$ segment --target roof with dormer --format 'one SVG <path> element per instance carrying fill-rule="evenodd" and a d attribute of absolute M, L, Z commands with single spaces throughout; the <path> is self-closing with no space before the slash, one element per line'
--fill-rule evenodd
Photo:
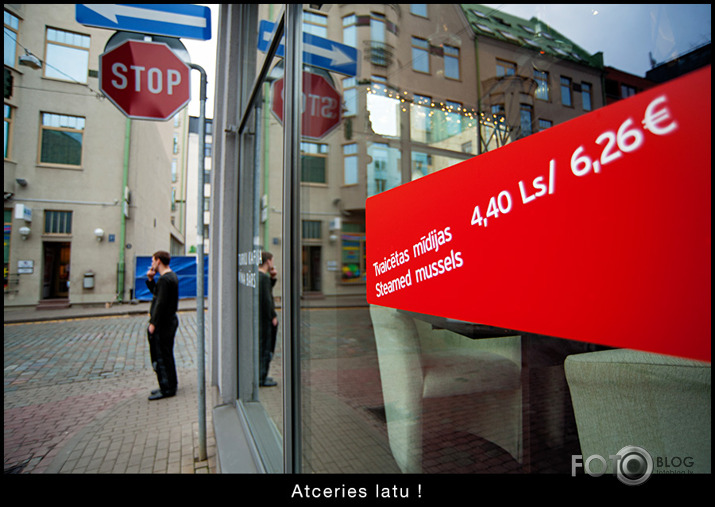
<path fill-rule="evenodd" d="M 493 38 L 560 59 L 568 60 L 585 65 L 601 69 L 603 68 L 603 54 L 599 52 L 592 55 L 563 35 L 542 21 L 535 17 L 528 20 L 479 4 L 460 4 L 470 26 L 476 35 Z"/>

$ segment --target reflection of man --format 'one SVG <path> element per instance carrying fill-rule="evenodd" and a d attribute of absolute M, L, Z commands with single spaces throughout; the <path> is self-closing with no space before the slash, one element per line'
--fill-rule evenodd
<path fill-rule="evenodd" d="M 272 292 L 272 288 L 276 281 L 276 272 L 273 262 L 273 256 L 269 251 L 262 252 L 261 264 L 259 268 L 259 359 L 260 363 L 259 378 L 259 385 L 264 387 L 277 386 L 276 381 L 267 376 L 275 345 L 275 338 L 277 331 L 278 321 Z"/>
<path fill-rule="evenodd" d="M 147 273 L 146 285 L 153 295 L 150 311 L 150 322 L 147 330 L 150 347 L 150 354 L 152 365 L 156 373 L 160 389 L 153 390 L 148 400 L 154 400 L 174 396 L 176 392 L 178 383 L 173 352 L 175 334 L 178 327 L 178 320 L 177 316 L 179 288 L 177 275 L 169 267 L 171 257 L 169 253 L 164 251 L 157 251 L 152 258 L 152 264 Z M 158 281 L 154 282 L 154 276 L 158 272 L 160 276 Z"/>

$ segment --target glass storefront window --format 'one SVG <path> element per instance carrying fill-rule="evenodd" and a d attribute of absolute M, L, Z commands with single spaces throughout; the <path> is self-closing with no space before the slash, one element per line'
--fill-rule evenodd
<path fill-rule="evenodd" d="M 373 160 L 368 164 L 367 171 L 367 197 L 395 187 L 402 183 L 401 170 L 400 172 L 401 153 L 399 149 L 391 147 L 386 143 L 378 143 L 369 143 L 367 150 L 368 155 Z"/>
<path fill-rule="evenodd" d="M 296 449 L 295 471 L 314 473 L 571 473 L 571 456 L 581 454 L 585 429 L 576 425 L 572 387 L 565 376 L 566 357 L 586 360 L 588 354 L 617 353 L 618 348 L 527 333 L 366 304 L 367 274 L 402 263 L 401 256 L 415 256 L 415 250 L 397 251 L 381 263 L 367 264 L 370 233 L 366 226 L 366 200 L 424 177 L 421 183 L 461 162 L 493 152 L 529 136 L 548 136 L 558 125 L 658 85 L 633 71 L 627 77 L 609 66 L 611 55 L 601 51 L 609 34 L 594 11 L 577 18 L 589 28 L 576 33 L 548 8 L 537 4 L 511 12 L 511 6 L 334 4 L 305 6 L 300 28 L 360 49 L 357 76 L 301 64 L 297 72 L 321 75 L 327 84 L 321 89 L 302 89 L 305 100 L 318 100 L 329 86 L 340 95 L 340 116 L 336 128 L 325 121 L 336 117 L 328 109 L 324 115 L 302 111 L 302 136 L 295 140 L 296 165 L 284 160 L 283 144 L 289 133 L 276 102 L 287 108 L 295 106 L 281 87 L 286 63 L 277 57 L 265 65 L 260 51 L 252 62 L 257 69 L 270 68 L 241 141 L 238 249 L 247 261 L 239 264 L 239 285 L 239 362 L 253 365 L 239 374 L 240 393 L 254 421 L 270 421 L 271 431 L 257 430 L 264 444 L 273 437 L 283 454 Z M 258 279 L 258 253 L 271 251 L 279 277 L 273 289 L 280 331 L 268 372 L 278 385 L 260 386 L 259 292 L 247 282 Z M 297 174 L 297 213 L 285 208 L 286 176 Z M 291 263 L 296 268 L 297 293 L 284 289 L 283 268 Z M 409 209 L 376 218 L 398 231 Z M 521 249 L 528 263 L 529 245 L 485 244 L 484 249 Z M 276 20 L 278 9 L 260 4 L 256 18 Z M 655 31 L 643 34 L 654 47 L 666 43 Z M 300 323 L 286 332 L 282 327 L 289 311 Z M 421 214 L 439 205 L 438 199 L 419 203 Z M 608 6 L 634 19 L 633 6 Z M 292 242 L 297 259 L 286 258 L 285 242 Z M 434 294 L 434 298 L 470 297 L 467 289 L 461 294 Z M 520 301 L 516 298 L 503 305 L 516 314 Z M 662 12 L 663 6 L 648 6 L 638 13 Z M 297 219 L 297 238 L 284 236 Z M 698 459 L 709 467 L 709 455 L 700 452 Z M 429 279 L 431 270 L 411 273 Z M 284 428 L 292 415 L 299 423 Z M 289 365 L 300 370 L 284 376 Z M 298 402 L 285 406 L 289 394 Z M 675 48 L 656 57 L 665 60 Z M 297 348 L 286 354 L 284 344 Z"/>

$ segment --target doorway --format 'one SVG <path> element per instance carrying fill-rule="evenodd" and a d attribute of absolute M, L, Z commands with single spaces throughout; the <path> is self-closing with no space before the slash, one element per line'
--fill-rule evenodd
<path fill-rule="evenodd" d="M 43 242 L 43 259 L 42 300 L 61 299 L 69 299 L 70 264 L 70 242 Z"/>
<path fill-rule="evenodd" d="M 302 258 L 303 268 L 303 291 L 305 295 L 319 295 L 322 291 L 321 268 L 321 246 L 312 246 L 304 245 Z"/>

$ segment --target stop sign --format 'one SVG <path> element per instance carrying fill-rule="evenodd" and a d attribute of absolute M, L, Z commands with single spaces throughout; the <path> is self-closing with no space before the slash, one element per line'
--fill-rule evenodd
<path fill-rule="evenodd" d="M 302 136 L 314 139 L 320 139 L 336 127 L 341 122 L 341 96 L 323 76 L 309 72 L 303 71 L 302 124 Z M 284 78 L 280 78 L 273 83 L 272 90 L 272 111 L 279 121 L 283 124 L 284 96 Z"/>
<path fill-rule="evenodd" d="M 165 120 L 170 118 L 190 101 L 190 69 L 166 44 L 134 40 L 128 40 L 118 46 L 100 55 L 99 74 L 100 89 L 127 117 L 139 119 Z"/>

